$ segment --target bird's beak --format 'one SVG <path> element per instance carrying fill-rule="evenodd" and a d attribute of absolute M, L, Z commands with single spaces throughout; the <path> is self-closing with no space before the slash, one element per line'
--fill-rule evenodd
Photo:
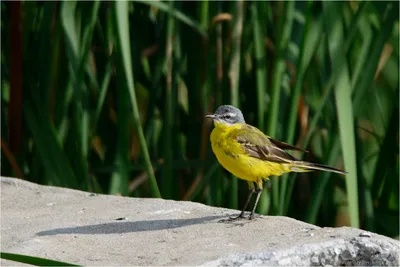
<path fill-rule="evenodd" d="M 215 115 L 207 115 L 204 117 L 214 119 L 215 117 Z"/>

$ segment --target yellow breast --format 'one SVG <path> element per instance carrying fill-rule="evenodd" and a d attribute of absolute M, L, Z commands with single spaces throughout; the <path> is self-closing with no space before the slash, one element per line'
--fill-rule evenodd
<path fill-rule="evenodd" d="M 236 129 L 243 127 L 239 124 L 229 126 L 221 124 L 216 124 L 214 129 L 211 134 L 210 138 L 213 151 L 221 165 L 227 170 L 237 177 L 249 181 L 253 181 L 255 182 L 259 179 L 266 179 L 270 176 L 278 176 L 288 171 L 288 166 L 273 162 L 264 161 L 247 155 L 241 145 L 234 138 L 232 134 Z"/>

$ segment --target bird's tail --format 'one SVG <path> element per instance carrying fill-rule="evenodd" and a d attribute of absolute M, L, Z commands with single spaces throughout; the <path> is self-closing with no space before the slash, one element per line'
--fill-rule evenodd
<path fill-rule="evenodd" d="M 313 163 L 301 161 L 295 161 L 291 167 L 290 168 L 292 171 L 297 172 L 305 172 L 315 170 L 319 170 L 337 173 L 342 175 L 347 174 L 347 172 L 342 170 L 324 165 Z"/>

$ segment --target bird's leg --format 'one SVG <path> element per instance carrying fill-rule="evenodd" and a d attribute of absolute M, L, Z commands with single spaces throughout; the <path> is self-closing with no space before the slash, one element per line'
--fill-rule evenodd
<path fill-rule="evenodd" d="M 257 182 L 257 195 L 253 209 L 251 213 L 248 218 L 250 220 L 254 219 L 255 212 L 257 205 L 259 201 L 259 199 L 263 189 L 262 181 L 260 178 Z"/>
<path fill-rule="evenodd" d="M 244 218 L 244 214 L 247 207 L 255 190 L 253 183 L 254 182 L 248 182 L 249 186 L 249 194 L 245 204 L 242 210 L 242 211 L 239 216 L 235 217 L 230 217 L 230 219 L 235 219 Z"/>
<path fill-rule="evenodd" d="M 246 209 L 250 201 L 252 196 L 255 191 L 255 189 L 253 183 L 254 182 L 248 182 L 249 188 L 249 194 L 247 200 L 241 213 L 237 216 L 233 217 L 229 217 L 229 219 L 225 219 L 218 221 L 221 222 L 228 222 L 240 219 L 245 218 L 244 215 Z"/>

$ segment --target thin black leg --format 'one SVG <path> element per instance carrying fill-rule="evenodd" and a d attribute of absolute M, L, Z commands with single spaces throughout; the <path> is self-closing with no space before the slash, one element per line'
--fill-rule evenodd
<path fill-rule="evenodd" d="M 246 202 L 242 210 L 242 211 L 239 216 L 235 217 L 230 217 L 230 219 L 235 219 L 244 218 L 244 214 L 247 207 L 250 201 L 252 196 L 255 191 L 254 187 L 252 188 L 251 188 Z"/>
<path fill-rule="evenodd" d="M 253 183 L 254 182 L 248 182 L 249 186 L 249 194 L 246 202 L 242 211 L 238 216 L 234 217 L 229 217 L 229 219 L 225 219 L 218 221 L 221 222 L 227 222 L 236 220 L 240 219 L 245 218 L 244 215 L 246 209 L 250 201 L 252 196 L 255 191 L 255 189 Z"/>
<path fill-rule="evenodd" d="M 262 185 L 262 181 L 257 183 L 258 186 L 257 191 L 257 195 L 255 203 L 251 213 L 248 218 L 251 220 L 254 219 L 255 211 L 261 195 L 263 189 Z"/>

